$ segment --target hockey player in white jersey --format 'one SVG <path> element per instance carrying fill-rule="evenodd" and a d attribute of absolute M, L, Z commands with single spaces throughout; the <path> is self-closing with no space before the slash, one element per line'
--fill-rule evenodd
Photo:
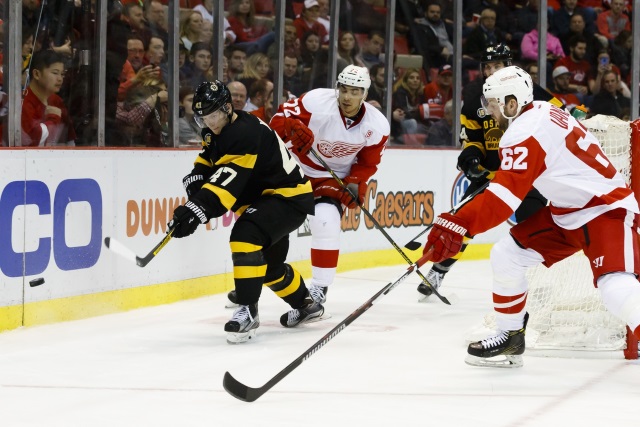
<path fill-rule="evenodd" d="M 368 181 L 376 171 L 389 135 L 389 124 L 384 115 L 365 101 L 371 82 L 368 69 L 349 64 L 338 76 L 335 89 L 314 89 L 299 98 L 283 103 L 269 124 L 281 137 L 311 181 L 316 202 L 315 215 L 310 217 L 312 278 L 309 286 L 312 297 L 318 302 L 325 302 L 328 288 L 333 282 L 338 262 L 341 225 L 341 217 L 345 208 L 354 208 L 358 205 L 349 192 L 345 191 L 309 150 L 313 149 L 358 198 L 361 204 L 364 199 Z"/>
<path fill-rule="evenodd" d="M 550 204 L 512 228 L 510 234 L 495 244 L 491 252 L 493 275 L 493 300 L 497 324 L 495 335 L 469 345 L 467 363 L 480 366 L 518 367 L 522 365 L 522 355 L 525 349 L 525 331 L 528 315 L 525 310 L 528 286 L 525 273 L 528 268 L 541 263 L 548 267 L 580 250 L 589 258 L 596 286 L 607 309 L 626 323 L 636 336 L 640 339 L 640 254 L 636 231 L 639 208 L 633 193 L 602 151 L 597 139 L 579 122 L 568 113 L 547 102 L 533 100 L 531 77 L 519 67 L 511 66 L 495 72 L 483 85 L 483 106 L 505 131 L 499 145 L 501 165 L 486 191 L 477 196 L 454 215 L 444 213 L 437 218 L 427 240 L 425 252 L 432 251 L 431 259 L 436 262 L 454 255 L 459 251 L 465 236 L 473 236 L 492 228 L 506 220 L 519 205 L 528 191 L 535 186 Z"/>

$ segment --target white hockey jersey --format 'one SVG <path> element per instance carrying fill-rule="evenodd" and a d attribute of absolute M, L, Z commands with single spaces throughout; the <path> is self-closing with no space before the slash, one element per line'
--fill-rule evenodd
<path fill-rule="evenodd" d="M 533 101 L 509 127 L 502 137 L 499 146 L 501 166 L 486 191 L 460 210 L 456 215 L 468 222 L 470 235 L 474 235 L 492 228 L 508 218 L 519 205 L 533 185 L 549 201 L 552 217 L 557 226 L 567 229 L 576 229 L 603 213 L 619 208 L 623 208 L 635 213 L 640 212 L 632 190 L 626 185 L 624 178 L 610 162 L 602 151 L 598 141 L 584 126 L 569 114 L 547 102 Z"/>
<path fill-rule="evenodd" d="M 297 160 L 306 175 L 313 178 L 332 177 L 311 153 L 302 157 L 292 147 L 288 133 L 289 126 L 286 118 L 300 120 L 312 131 L 315 137 L 313 148 L 341 179 L 350 176 L 356 178 L 355 181 L 367 182 L 376 171 L 389 135 L 389 124 L 385 117 L 374 107 L 365 102 L 354 121 L 342 115 L 338 106 L 335 89 L 315 89 L 298 98 L 282 104 L 270 122 L 270 126 L 278 133 Z"/>

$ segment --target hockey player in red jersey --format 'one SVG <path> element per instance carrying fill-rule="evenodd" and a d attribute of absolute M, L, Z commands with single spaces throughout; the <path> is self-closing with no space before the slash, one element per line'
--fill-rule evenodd
<path fill-rule="evenodd" d="M 474 236 L 498 225 L 510 216 L 533 186 L 551 203 L 512 228 L 510 234 L 495 244 L 491 252 L 491 262 L 493 270 L 493 298 L 497 327 L 495 335 L 469 345 L 467 363 L 482 366 L 521 366 L 525 343 L 527 284 L 525 273 L 528 268 L 541 263 L 548 267 L 581 250 L 589 258 L 596 286 L 607 309 L 626 323 L 640 339 L 640 254 L 636 232 L 638 204 L 625 180 L 604 155 L 596 138 L 579 122 L 568 113 L 547 102 L 533 101 L 532 78 L 520 67 L 511 66 L 495 72 L 483 85 L 483 107 L 505 131 L 499 145 L 501 164 L 489 187 L 453 215 L 445 213 L 437 218 L 427 240 L 425 252 L 433 250 L 431 258 L 436 263 L 458 253 L 466 236 Z"/>
<path fill-rule="evenodd" d="M 259 324 L 258 302 L 264 284 L 292 307 L 298 315 L 294 318 L 287 312 L 279 319 L 283 326 L 290 327 L 322 315 L 324 310 L 321 304 L 314 301 L 299 274 L 293 267 L 285 262 L 289 246 L 289 234 L 300 226 L 308 214 L 315 212 L 311 185 L 289 153 L 276 133 L 264 122 L 244 111 L 234 111 L 229 90 L 221 81 L 202 82 L 195 91 L 193 102 L 194 119 L 202 129 L 203 151 L 197 156 L 192 172 L 182 180 L 190 200 L 175 209 L 170 226 L 173 230 L 173 237 L 179 238 L 191 235 L 198 226 L 231 210 L 240 216 L 232 229 L 230 237 L 236 297 L 239 306 L 225 326 L 229 343 L 244 342 L 253 337 Z"/>
<path fill-rule="evenodd" d="M 317 302 L 325 302 L 328 288 L 333 282 L 338 261 L 341 217 L 345 208 L 354 208 L 358 205 L 349 192 L 345 191 L 309 150 L 313 149 L 358 198 L 361 204 L 364 199 L 368 181 L 376 171 L 389 135 L 389 123 L 378 110 L 365 102 L 371 82 L 368 70 L 364 67 L 349 65 L 338 76 L 335 89 L 315 89 L 298 98 L 282 104 L 269 124 L 287 144 L 290 151 L 297 159 L 305 174 L 310 178 L 316 203 L 314 216 L 310 216 L 312 278 L 308 288 Z"/>

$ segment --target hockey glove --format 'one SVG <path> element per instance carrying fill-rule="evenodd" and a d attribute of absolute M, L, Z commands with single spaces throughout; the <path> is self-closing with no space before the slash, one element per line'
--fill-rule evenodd
<path fill-rule="evenodd" d="M 479 158 L 473 158 L 466 162 L 464 171 L 467 178 L 471 181 L 476 182 L 481 181 L 485 179 L 489 179 L 490 171 L 482 166 Z"/>
<path fill-rule="evenodd" d="M 442 213 L 435 221 L 433 227 L 428 236 L 423 252 L 425 255 L 433 246 L 434 250 L 431 259 L 435 264 L 444 260 L 452 257 L 460 251 L 463 243 L 463 240 L 467 232 L 467 226 L 465 222 L 451 214 L 447 213 Z"/>
<path fill-rule="evenodd" d="M 365 182 L 357 182 L 353 180 L 349 177 L 346 177 L 343 182 L 344 182 L 348 191 L 344 191 L 340 198 L 341 203 L 351 209 L 356 208 L 358 205 L 363 203 L 366 190 L 367 186 Z M 357 201 L 353 196 L 354 194 L 357 198 Z"/>
<path fill-rule="evenodd" d="M 202 186 L 205 182 L 203 174 L 189 174 L 183 178 L 183 185 L 188 196 L 188 198 L 192 196 L 200 190 Z"/>
<path fill-rule="evenodd" d="M 306 155 L 312 147 L 314 139 L 314 135 L 312 131 L 303 123 L 299 120 L 295 119 L 288 119 L 290 126 L 290 132 L 289 136 L 291 141 L 297 152 L 302 155 Z"/>
<path fill-rule="evenodd" d="M 178 206 L 174 211 L 172 221 L 167 225 L 170 227 L 176 227 L 173 233 L 173 237 L 179 238 L 186 237 L 194 233 L 200 223 L 201 224 L 207 223 L 208 219 L 203 207 L 196 202 L 192 201 L 188 201 L 185 205 Z"/>

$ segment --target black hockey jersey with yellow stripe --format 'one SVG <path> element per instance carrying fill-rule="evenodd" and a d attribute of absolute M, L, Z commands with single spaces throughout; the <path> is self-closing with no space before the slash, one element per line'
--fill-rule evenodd
<path fill-rule="evenodd" d="M 491 171 L 498 171 L 500 164 L 498 152 L 499 143 L 504 132 L 490 115 L 486 114 L 481 104 L 483 80 L 478 78 L 466 86 L 463 90 L 463 103 L 461 109 L 461 124 L 460 139 L 463 150 L 471 150 L 476 151 L 475 156 L 481 159 L 481 165 Z M 539 85 L 534 83 L 533 97 L 537 101 L 548 101 L 560 108 L 564 107 L 563 103 Z"/>
<path fill-rule="evenodd" d="M 297 209 L 308 214 L 314 214 L 314 200 L 310 183 L 275 132 L 265 123 L 256 117 L 243 111 L 236 111 L 237 117 L 235 121 L 223 127 L 221 133 L 216 136 L 208 127 L 202 130 L 203 150 L 196 159 L 192 175 L 202 174 L 206 182 L 196 196 L 204 205 L 210 217 L 220 216 L 229 210 L 240 214 L 261 196 L 269 195 L 290 201 Z"/>

